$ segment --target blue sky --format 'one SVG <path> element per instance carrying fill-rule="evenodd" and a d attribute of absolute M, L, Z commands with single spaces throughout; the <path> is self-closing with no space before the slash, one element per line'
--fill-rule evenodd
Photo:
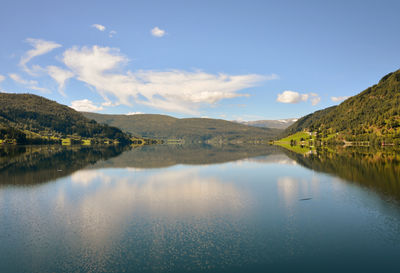
<path fill-rule="evenodd" d="M 339 103 L 341 99 L 354 95 L 374 84 L 386 74 L 400 68 L 400 56 L 399 51 L 400 1 L 176 1 L 14 1 L 1 1 L 0 16 L 0 91 L 5 92 L 32 92 L 78 109 L 106 113 L 158 113 L 181 117 L 199 116 L 232 120 L 278 119 L 302 116 L 314 111 Z"/>

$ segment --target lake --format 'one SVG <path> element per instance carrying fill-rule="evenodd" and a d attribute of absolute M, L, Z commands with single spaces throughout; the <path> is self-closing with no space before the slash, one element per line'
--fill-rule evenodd
<path fill-rule="evenodd" d="M 400 252 L 400 152 L 391 149 L 347 148 L 298 154 L 274 146 L 262 145 L 241 146 L 235 145 L 207 146 L 156 145 L 133 148 L 121 147 L 64 147 L 58 146 L 0 147 L 0 272 L 398 272 Z"/>

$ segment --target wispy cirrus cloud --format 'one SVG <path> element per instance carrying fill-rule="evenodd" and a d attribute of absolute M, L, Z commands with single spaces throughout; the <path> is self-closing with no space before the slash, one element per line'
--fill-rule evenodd
<path fill-rule="evenodd" d="M 285 90 L 280 94 L 277 95 L 277 102 L 284 103 L 296 104 L 302 102 L 307 102 L 309 99 L 313 106 L 318 104 L 319 103 L 321 99 L 318 94 L 314 93 L 302 94 L 298 92 L 289 90 Z"/>
<path fill-rule="evenodd" d="M 87 99 L 82 99 L 84 100 L 76 100 L 71 102 L 71 108 L 72 108 L 78 111 L 89 112 L 94 112 L 103 110 L 103 107 L 95 105 L 93 102 Z"/>
<path fill-rule="evenodd" d="M 109 33 L 109 37 L 111 38 L 118 33 L 114 30 L 111 30 Z"/>
<path fill-rule="evenodd" d="M 29 89 L 38 91 L 44 93 L 51 93 L 49 92 L 51 91 L 46 88 L 40 87 L 38 86 L 38 82 L 34 80 L 26 80 L 19 75 L 14 73 L 10 73 L 9 76 L 13 81 L 24 86 Z"/>
<path fill-rule="evenodd" d="M 313 106 L 317 105 L 321 100 L 320 96 L 318 94 L 314 93 L 309 93 L 310 97 L 310 101 Z"/>
<path fill-rule="evenodd" d="M 0 83 L 4 81 L 6 78 L 5 76 L 0 74 Z M 3 90 L 2 90 L 1 86 L 0 88 L 0 92 L 7 92 Z"/>
<path fill-rule="evenodd" d="M 28 62 L 34 58 L 38 56 L 43 55 L 57 48 L 61 47 L 61 45 L 57 43 L 40 39 L 27 38 L 26 41 L 34 47 L 30 50 L 25 53 L 21 58 L 19 64 L 25 72 L 26 72 L 31 75 L 36 75 L 35 71 L 39 70 L 41 68 L 38 66 L 33 66 L 33 68 L 29 68 L 27 65 Z"/>
<path fill-rule="evenodd" d="M 66 70 L 56 66 L 48 66 L 47 69 L 47 71 L 50 77 L 52 77 L 58 84 L 59 85 L 58 90 L 61 95 L 65 97 L 66 95 L 64 91 L 66 81 L 74 76 L 74 74 L 70 71 Z"/>
<path fill-rule="evenodd" d="M 156 37 L 163 37 L 166 33 L 166 31 L 161 29 L 157 26 L 152 29 L 151 30 L 151 34 Z"/>
<path fill-rule="evenodd" d="M 88 100 L 73 101 L 72 106 L 83 111 L 98 111 L 106 107 L 112 107 L 122 104 L 131 106 L 135 103 L 158 109 L 176 113 L 199 114 L 199 109 L 212 106 L 225 99 L 250 96 L 244 90 L 258 85 L 262 82 L 279 78 L 276 74 L 266 75 L 253 74 L 237 75 L 232 75 L 221 73 L 214 74 L 198 70 L 190 71 L 175 69 L 161 71 L 155 70 L 138 70 L 134 71 L 124 70 L 124 66 L 129 62 L 128 58 L 120 53 L 119 49 L 99 46 L 85 47 L 76 46 L 65 50 L 61 60 L 66 67 L 50 65 L 44 68 L 38 65 L 29 67 L 27 65 L 32 58 L 49 52 L 62 46 L 54 42 L 30 38 L 26 40 L 32 45 L 33 49 L 27 51 L 21 59 L 20 64 L 24 71 L 29 73 L 33 76 L 39 76 L 48 75 L 58 83 L 58 92 L 65 97 L 65 83 L 72 78 L 81 81 L 99 93 L 105 100 L 98 106 Z M 49 89 L 40 87 L 38 81 L 25 79 L 16 73 L 9 75 L 12 80 L 32 90 L 49 93 Z M 157 35 L 165 35 L 165 30 L 155 29 Z"/>
<path fill-rule="evenodd" d="M 349 96 L 341 96 L 337 97 L 333 96 L 332 98 L 331 96 L 331 100 L 334 102 L 340 102 L 345 100 L 351 97 Z"/>
<path fill-rule="evenodd" d="M 75 74 L 77 79 L 95 88 L 106 101 L 110 101 L 110 96 L 116 98 L 120 104 L 130 105 L 134 102 L 171 112 L 178 112 L 192 114 L 197 114 L 200 107 L 217 103 L 219 100 L 245 96 L 249 96 L 238 92 L 244 89 L 253 87 L 263 81 L 276 79 L 278 75 L 262 75 L 254 74 L 240 75 L 212 74 L 201 71 L 170 70 L 166 71 L 141 70 L 134 72 L 129 71 L 121 73 L 121 67 L 128 62 L 127 58 L 121 54 L 118 49 L 96 46 L 90 47 L 74 47 L 65 51 L 63 55 L 63 63 Z"/>
<path fill-rule="evenodd" d="M 126 113 L 126 115 L 134 115 L 145 114 L 142 112 L 130 112 Z"/>
<path fill-rule="evenodd" d="M 31 80 L 27 80 L 23 79 L 20 75 L 14 73 L 10 73 L 9 76 L 11 79 L 17 83 L 24 85 L 34 85 L 38 83 L 37 81 Z"/>
<path fill-rule="evenodd" d="M 105 31 L 106 27 L 100 24 L 92 24 L 91 27 L 95 28 L 100 31 Z"/>

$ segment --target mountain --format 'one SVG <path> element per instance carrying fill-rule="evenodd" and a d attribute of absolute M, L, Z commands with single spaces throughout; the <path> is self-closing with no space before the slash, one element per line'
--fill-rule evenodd
<path fill-rule="evenodd" d="M 183 139 L 189 142 L 257 142 L 270 140 L 277 136 L 283 130 L 266 128 L 258 128 L 224 120 L 203 118 L 186 118 L 180 119 L 165 115 L 151 114 L 121 115 L 108 115 L 93 113 L 82 113 L 86 117 L 111 126 L 115 126 L 132 134 L 132 135 L 159 139 Z"/>
<path fill-rule="evenodd" d="M 266 120 L 248 121 L 236 121 L 238 122 L 245 125 L 256 127 L 270 128 L 281 129 L 285 129 L 287 128 L 296 122 L 299 119 L 293 118 L 289 118 L 291 119 L 270 120 Z"/>
<path fill-rule="evenodd" d="M 15 139 L 18 143 L 35 142 L 43 142 L 51 137 L 55 140 L 64 137 L 100 138 L 117 139 L 121 142 L 128 141 L 129 136 L 117 128 L 106 125 L 98 124 L 95 120 L 90 120 L 75 110 L 66 106 L 39 96 L 31 94 L 18 94 L 0 93 L 0 139 Z"/>
<path fill-rule="evenodd" d="M 289 135 L 304 130 L 320 132 L 324 134 L 337 134 L 336 139 L 368 141 L 373 141 L 379 143 L 383 141 L 394 142 L 400 142 L 400 69 L 383 77 L 377 84 L 370 87 L 358 94 L 346 100 L 339 105 L 321 110 L 301 118 L 295 123 L 286 129 L 283 135 Z"/>

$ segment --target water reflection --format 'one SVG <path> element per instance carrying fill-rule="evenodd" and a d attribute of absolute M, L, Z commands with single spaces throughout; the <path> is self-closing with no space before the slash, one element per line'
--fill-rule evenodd
<path fill-rule="evenodd" d="M 53 145 L 55 146 L 0 146 L 0 185 L 12 184 L 15 185 L 33 185 L 55 180 L 55 179 L 66 176 L 77 170 L 87 167 L 98 168 L 117 167 L 134 169 L 147 168 L 156 168 L 173 166 L 177 164 L 213 164 L 227 162 L 245 158 L 276 153 L 280 153 L 276 147 L 255 145 L 224 145 L 220 146 L 200 145 L 183 146 L 177 145 L 164 145 L 148 146 L 132 149 L 126 146 L 100 146 L 88 147 L 76 146 L 66 147 Z"/>
<path fill-rule="evenodd" d="M 392 148 L 356 147 L 338 147 L 335 149 L 321 149 L 314 153 L 307 155 L 302 155 L 283 149 L 283 152 L 290 158 L 296 161 L 300 165 L 316 171 L 327 173 L 341 178 L 346 181 L 354 183 L 380 193 L 387 199 L 400 201 L 400 151 Z"/>
<path fill-rule="evenodd" d="M 17 185 L 33 185 L 43 183 L 54 180 L 58 178 L 66 176 L 77 170 L 81 169 L 98 161 L 107 159 L 121 154 L 128 147 L 116 146 L 107 146 L 89 147 L 75 146 L 67 147 L 54 145 L 52 146 L 0 146 L 0 186 L 8 184 Z"/>
<path fill-rule="evenodd" d="M 350 151 L 304 156 L 283 152 L 273 146 L 234 146 L 202 147 L 163 146 L 159 145 L 123 151 L 115 150 L 108 151 L 84 150 L 51 151 L 44 149 L 43 153 L 10 151 L 10 163 L 2 160 L 4 168 L 0 173 L 2 179 L 10 177 L 9 166 L 22 172 L 22 166 L 26 163 L 29 176 L 41 182 L 54 181 L 31 187 L 9 186 L 0 188 L 0 272 L 120 272 L 130 270 L 136 272 L 273 272 L 298 272 L 305 268 L 312 272 L 337 272 L 343 269 L 342 261 L 351 272 L 366 272 L 391 271 L 389 267 L 397 264 L 400 247 L 400 208 L 395 204 L 390 206 L 381 201 L 380 197 L 346 181 L 350 180 L 336 168 L 329 167 L 347 163 L 357 181 L 369 181 L 370 170 L 360 171 L 368 166 L 384 179 L 390 177 L 389 170 L 397 171 L 397 164 L 378 167 L 361 165 L 367 162 L 381 164 L 376 155 L 367 154 L 367 161 L 364 152 Z M 62 164 L 69 176 L 53 176 L 54 168 Z M 50 172 L 42 181 L 37 171 Z M 387 164 L 396 162 L 384 155 Z M 66 156 L 68 162 L 61 162 L 61 154 Z M 23 177 L 17 171 L 15 177 Z M 387 174 L 378 173 L 383 169 Z"/>
<path fill-rule="evenodd" d="M 283 154 L 278 147 L 267 145 L 204 145 L 189 145 L 185 146 L 177 145 L 161 145 L 147 146 L 131 150 L 122 154 L 122 155 L 106 162 L 102 162 L 95 167 L 99 168 L 116 167 L 124 168 L 128 167 L 135 168 L 156 168 L 173 166 L 178 164 L 195 165 L 202 165 L 224 163 L 243 159 L 275 154 Z"/>
<path fill-rule="evenodd" d="M 98 212 L 105 211 L 106 206 L 108 211 L 113 210 L 112 206 L 117 206 L 116 211 L 121 211 L 119 207 L 123 204 L 127 207 L 138 208 L 158 217 L 184 217 L 188 215 L 196 215 L 200 216 L 209 214 L 232 213 L 239 211 L 244 208 L 244 202 L 243 197 L 230 181 L 221 181 L 217 177 L 200 175 L 196 168 L 186 168 L 181 170 L 160 170 L 150 175 L 142 175 L 132 174 L 123 170 L 83 170 L 72 174 L 71 180 L 74 184 L 79 185 L 85 188 L 92 186 L 98 189 L 95 191 L 90 191 L 85 197 L 84 203 L 91 204 L 97 204 L 98 207 L 90 207 Z M 107 202 L 101 202 L 101 200 L 107 200 Z M 115 216 L 119 214 L 111 214 Z"/>
<path fill-rule="evenodd" d="M 54 184 L 49 184 L 45 187 L 38 187 L 35 192 L 19 192 L 18 200 L 5 199 L 0 201 L 0 211 L 12 213 L 13 217 L 6 219 L 10 226 L 17 226 L 23 229 L 21 236 L 28 239 L 26 246 L 29 251 L 38 248 L 34 258 L 39 261 L 51 256 L 52 249 L 48 244 L 62 234 L 62 245 L 57 244 L 57 249 L 69 258 L 61 259 L 61 271 L 77 270 L 70 265 L 78 266 L 83 262 L 75 256 L 80 255 L 86 259 L 83 263 L 88 271 L 114 271 L 109 267 L 117 260 L 126 255 L 125 262 L 135 266 L 137 271 L 163 271 L 181 267 L 187 270 L 201 269 L 235 263 L 230 254 L 240 252 L 240 248 L 230 239 L 245 234 L 237 221 L 248 209 L 250 196 L 244 191 L 237 188 L 233 182 L 211 174 L 199 172 L 198 168 L 160 169 L 148 172 L 134 172 L 122 169 L 80 170 Z M 4 194 L 11 195 L 10 189 L 5 189 Z M 47 209 L 45 215 L 41 211 L 44 205 Z M 37 240 L 38 230 L 43 241 Z M 56 234 L 50 231 L 54 228 L 58 230 Z M 34 193 L 35 199 L 29 198 Z M 46 265 L 40 264 L 41 269 Z"/>

